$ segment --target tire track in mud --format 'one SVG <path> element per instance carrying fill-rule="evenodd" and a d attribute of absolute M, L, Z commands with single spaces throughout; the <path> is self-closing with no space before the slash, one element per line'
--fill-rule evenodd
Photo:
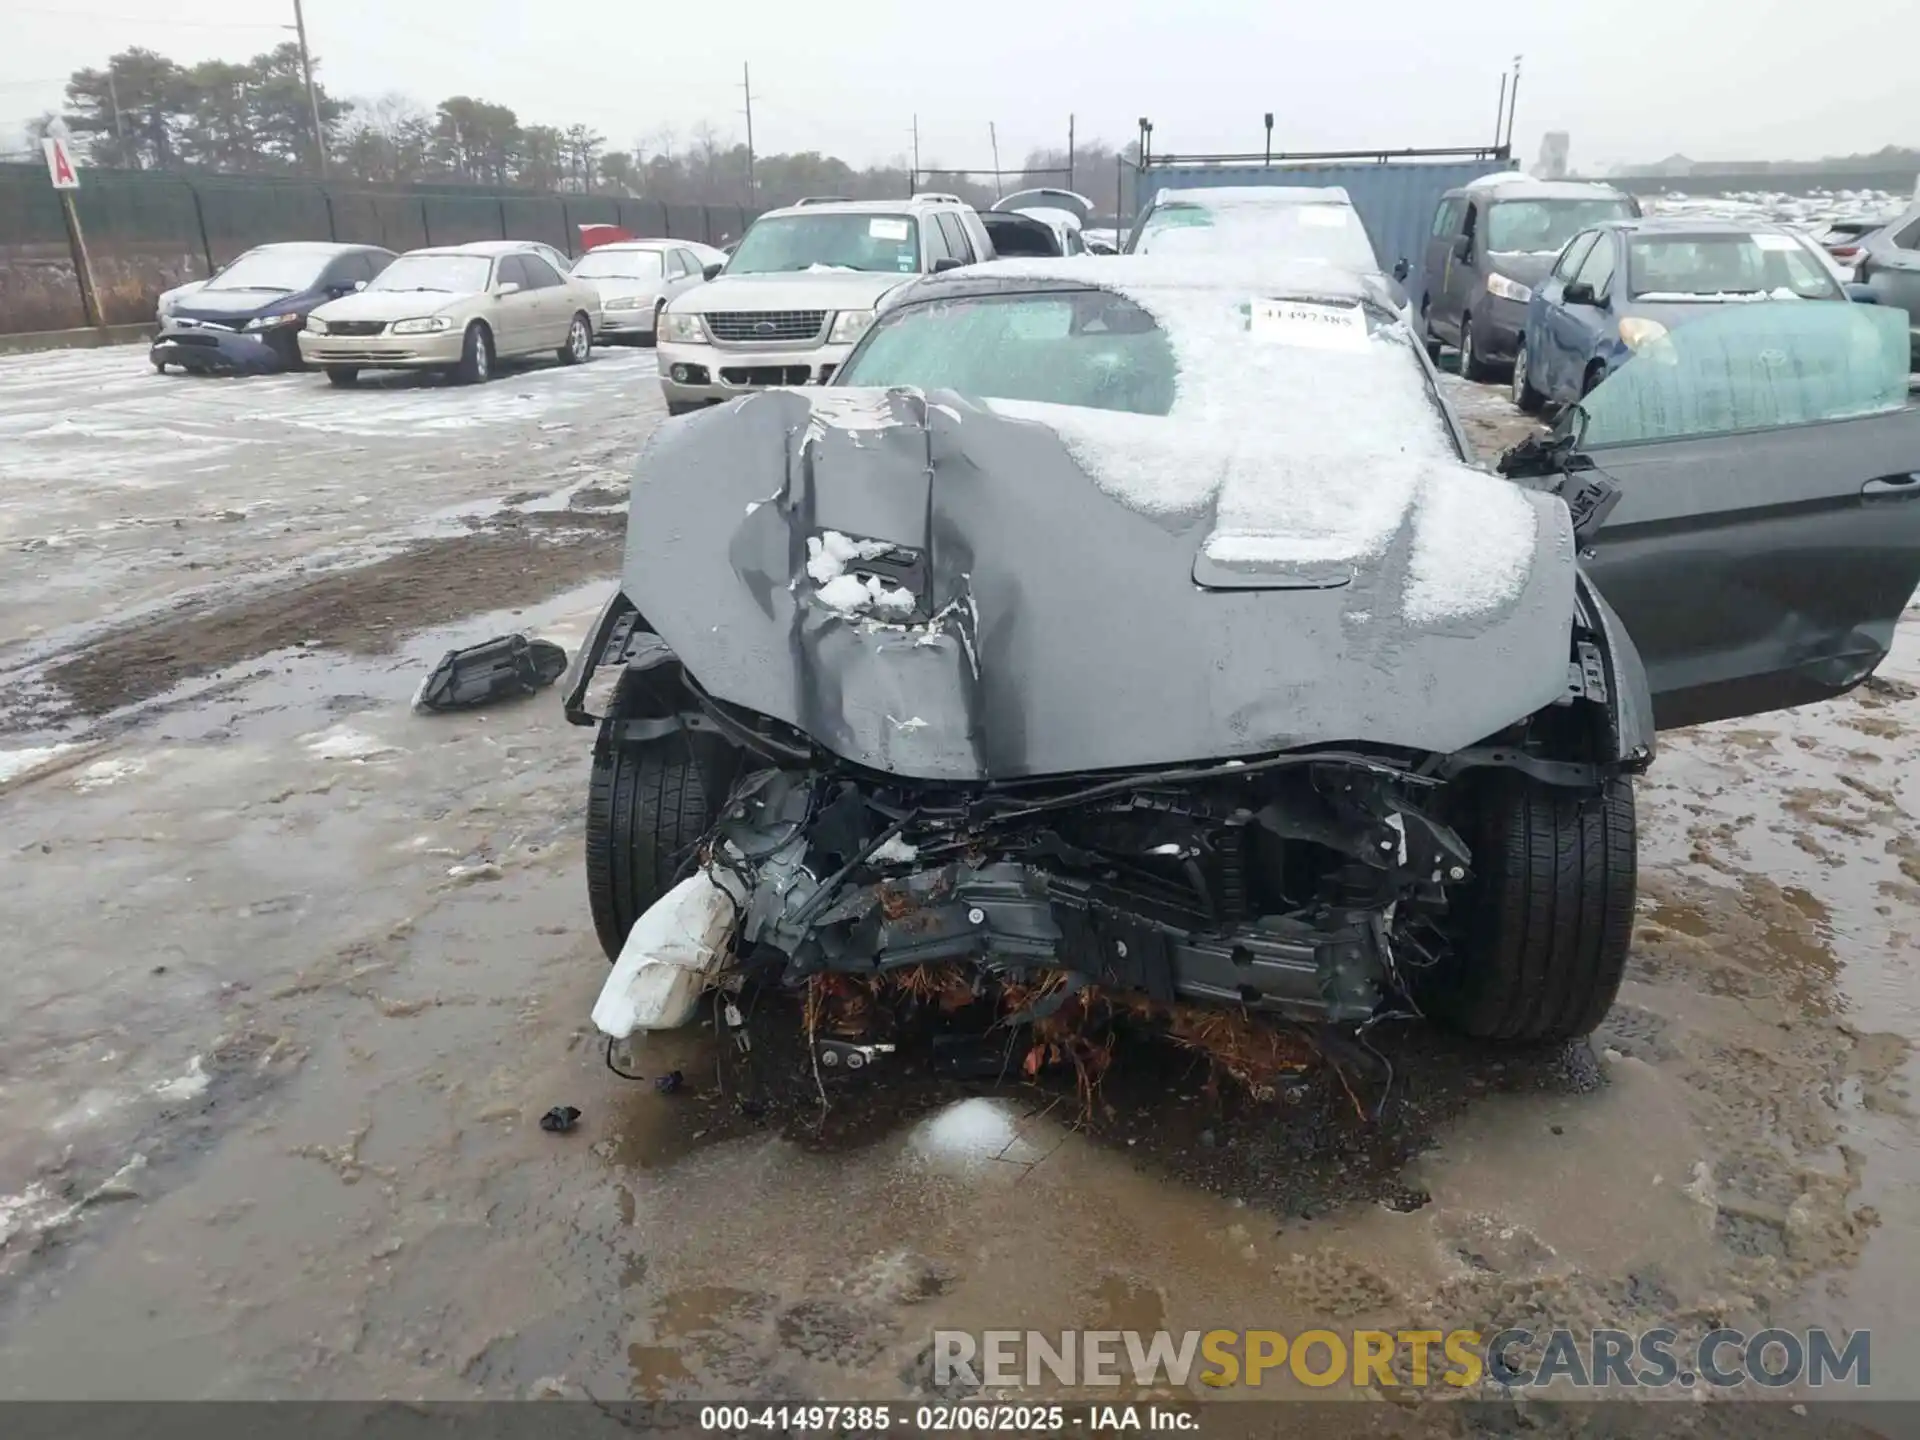
<path fill-rule="evenodd" d="M 238 600 L 205 600 L 94 639 L 45 669 L 42 680 L 56 691 L 33 721 L 40 724 L 97 718 L 163 694 L 176 686 L 277 651 L 315 645 L 358 654 L 384 653 L 412 633 L 453 622 L 475 613 L 531 605 L 600 574 L 613 574 L 621 555 L 625 513 L 567 512 L 506 515 L 472 534 L 424 540 L 374 562 L 267 588 Z"/>

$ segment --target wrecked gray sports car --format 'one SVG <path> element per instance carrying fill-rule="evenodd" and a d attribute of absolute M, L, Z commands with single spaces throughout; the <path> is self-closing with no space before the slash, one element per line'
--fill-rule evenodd
<path fill-rule="evenodd" d="M 1495 477 L 1477 470 L 1428 361 L 1377 283 L 1317 267 L 1197 276 L 1149 258 L 994 263 L 921 281 L 881 318 L 828 389 L 769 391 L 660 428 L 641 457 L 633 487 L 623 583 L 576 660 L 565 698 L 570 720 L 597 725 L 586 840 L 592 915 L 614 970 L 594 1017 L 612 1035 L 684 1022 L 706 987 L 750 973 L 793 987 L 928 973 L 1025 996 L 1122 995 L 1146 1005 L 1216 1005 L 1335 1023 L 1419 1012 L 1487 1040 L 1549 1040 L 1590 1032 L 1614 1001 L 1634 924 L 1634 775 L 1652 761 L 1655 730 L 1841 695 L 1874 670 L 1920 572 L 1920 423 L 1870 307 L 1757 305 L 1675 334 L 1595 391 L 1555 438 L 1522 446 Z M 617 672 L 602 715 L 586 699 L 601 668 Z M 1727 356 L 1789 345 L 1795 364 Z"/>

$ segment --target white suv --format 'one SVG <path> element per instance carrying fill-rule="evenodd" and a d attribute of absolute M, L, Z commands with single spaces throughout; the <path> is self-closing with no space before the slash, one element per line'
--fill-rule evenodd
<path fill-rule="evenodd" d="M 991 243 L 975 211 L 952 196 L 922 196 L 900 201 L 814 201 L 771 211 L 754 221 L 718 278 L 673 299 L 662 314 L 657 348 L 659 375 L 670 413 L 677 414 L 767 387 L 830 383 L 834 371 L 871 323 L 876 308 L 889 291 L 918 277 L 994 258 Z"/>

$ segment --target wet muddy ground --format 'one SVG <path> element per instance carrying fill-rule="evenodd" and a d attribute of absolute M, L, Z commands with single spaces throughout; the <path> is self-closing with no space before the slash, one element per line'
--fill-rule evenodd
<path fill-rule="evenodd" d="M 539 368 L 469 391 L 407 381 L 336 393 L 311 376 L 220 383 L 155 377 L 135 349 L 0 360 L 1 922 L 10 988 L 0 1065 L 0 1396 L 895 1396 L 923 1392 L 929 1330 L 1476 1325 L 1873 1326 L 1876 1391 L 1912 1391 L 1920 1165 L 1909 1101 L 1920 1016 L 1908 966 L 1920 928 L 1919 792 L 1904 763 L 1920 720 L 1920 615 L 1876 684 L 1820 708 L 1674 735 L 1641 791 L 1643 861 L 1637 949 L 1621 1003 L 1593 1043 L 1545 1054 L 1472 1052 L 1418 1026 L 1382 1026 L 1338 1071 L 1312 1070 L 1261 1106 L 1215 1092 L 1188 1057 L 1153 1047 L 1122 1059 L 1090 1114 L 1067 1086 L 939 1082 L 905 1059 L 890 1084 L 811 1084 L 772 1005 L 748 1059 L 705 1027 L 648 1042 L 614 1075 L 586 1017 L 605 971 L 586 912 L 580 838 L 590 733 L 564 725 L 553 694 L 462 716 L 416 716 L 406 702 L 441 651 L 515 627 L 575 645 L 615 572 L 627 462 L 661 412 L 648 353 L 614 353 L 575 373 Z M 1525 430 L 1496 391 L 1453 385 L 1477 438 Z M 583 1112 L 571 1134 L 539 1129 L 551 1105 Z"/>

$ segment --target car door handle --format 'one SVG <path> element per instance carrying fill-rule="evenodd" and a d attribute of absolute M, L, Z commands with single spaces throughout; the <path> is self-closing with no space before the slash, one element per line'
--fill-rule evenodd
<path fill-rule="evenodd" d="M 1869 501 L 1920 498 L 1920 472 L 1908 472 L 1869 480 L 1861 488 L 1862 497 Z"/>

